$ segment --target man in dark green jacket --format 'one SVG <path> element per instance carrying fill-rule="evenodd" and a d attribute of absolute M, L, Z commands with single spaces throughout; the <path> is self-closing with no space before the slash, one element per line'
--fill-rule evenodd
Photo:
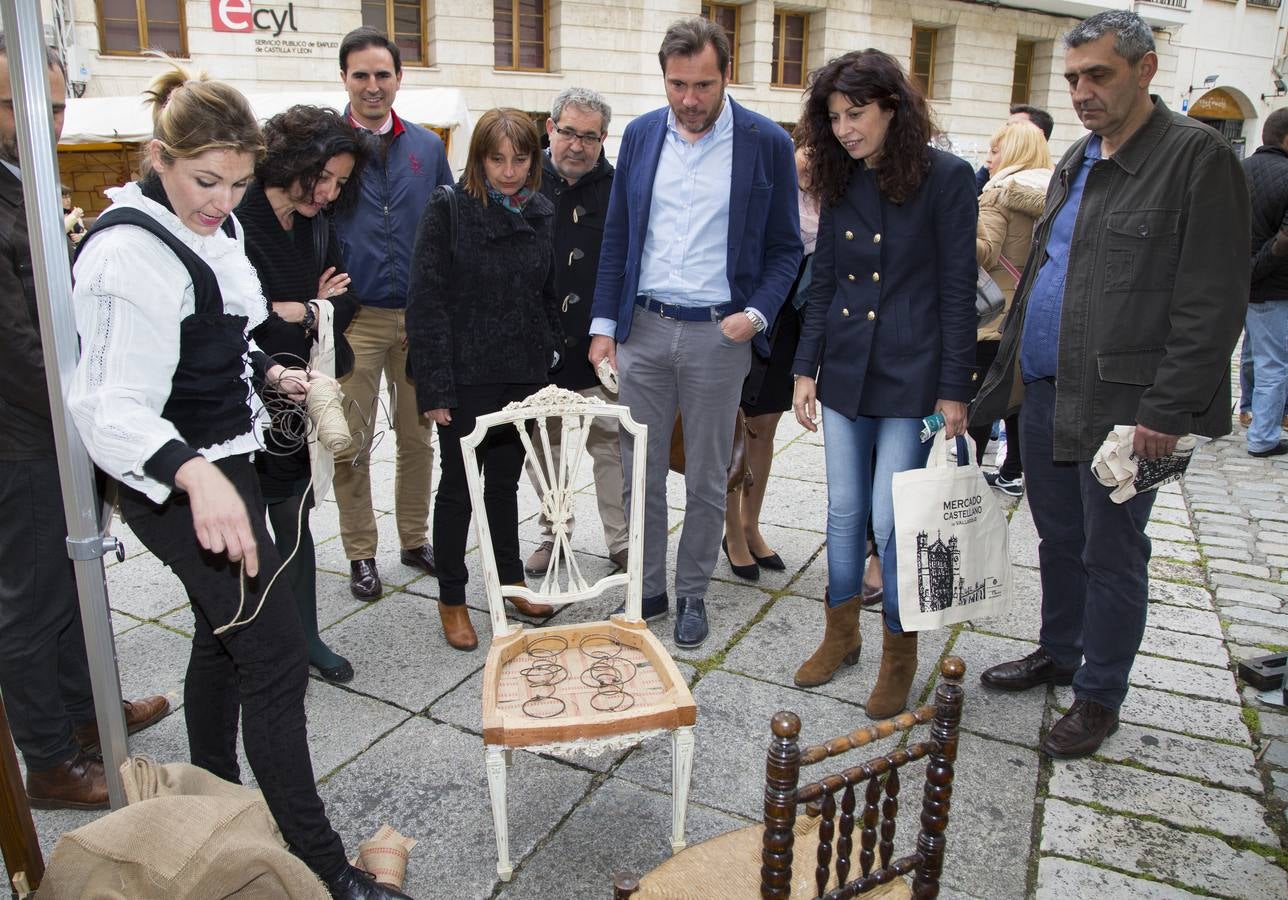
<path fill-rule="evenodd" d="M 1050 683 L 1074 685 L 1075 702 L 1040 745 L 1046 754 L 1064 759 L 1089 755 L 1114 731 L 1146 622 L 1150 541 L 1144 532 L 1156 493 L 1148 491 L 1117 505 L 1090 472 L 1089 461 L 1115 425 L 1135 425 L 1134 454 L 1149 460 L 1169 455 L 1182 435 L 1220 436 L 1230 432 L 1230 357 L 1241 328 L 1248 290 L 1249 202 L 1243 171 L 1228 143 L 1209 127 L 1170 111 L 1148 89 L 1158 66 L 1150 27 L 1133 12 L 1113 11 L 1094 15 L 1065 36 L 1065 75 L 1075 110 L 1090 132 L 1061 159 L 1036 230 L 1034 251 L 1005 325 L 999 353 L 971 412 L 974 422 L 991 422 L 1017 406 L 1022 393 L 1021 444 L 1029 501 L 1040 540 L 1043 623 L 1037 652 L 983 672 L 984 685 L 1012 692 Z"/>

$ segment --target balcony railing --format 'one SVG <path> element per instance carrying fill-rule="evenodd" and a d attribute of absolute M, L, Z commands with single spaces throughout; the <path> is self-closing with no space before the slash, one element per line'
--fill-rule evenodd
<path fill-rule="evenodd" d="M 1154 5 L 1170 7 L 1180 9 L 1188 9 L 1188 0 L 1144 0 Z M 1273 0 L 1274 5 L 1278 6 L 1279 0 Z M 1249 4 L 1254 0 L 1248 0 Z"/>
<path fill-rule="evenodd" d="M 1276 9 L 1280 8 L 1281 0 L 1246 0 L 1248 6 L 1258 7 L 1270 9 Z"/>

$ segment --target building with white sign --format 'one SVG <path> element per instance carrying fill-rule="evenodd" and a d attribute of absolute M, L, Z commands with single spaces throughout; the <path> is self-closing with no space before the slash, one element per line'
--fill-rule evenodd
<path fill-rule="evenodd" d="M 1052 148 L 1059 152 L 1083 132 L 1067 101 L 1059 39 L 1078 19 L 1112 8 L 1133 8 L 1155 27 L 1161 66 L 1153 89 L 1177 110 L 1182 107 L 1215 123 L 1232 139 L 1257 146 L 1261 118 L 1276 102 L 1283 35 L 1278 0 L 1018 0 L 1014 3 L 953 0 L 754 0 L 707 3 L 693 0 L 338 0 L 42 0 L 52 41 L 67 53 L 73 92 L 84 98 L 137 95 L 158 69 L 158 62 L 141 54 L 157 47 L 251 93 L 333 90 L 339 87 L 338 43 L 345 32 L 365 22 L 391 33 L 403 50 L 403 90 L 446 88 L 460 90 L 473 117 L 494 105 L 516 106 L 541 117 L 558 91 L 568 85 L 592 86 L 605 94 L 615 110 L 607 150 L 614 155 L 618 136 L 629 119 L 664 102 L 656 52 L 666 25 L 680 17 L 705 14 L 726 27 L 734 49 L 732 97 L 782 123 L 795 123 L 807 71 L 848 50 L 874 46 L 902 60 L 927 90 L 934 113 L 957 151 L 975 160 L 1013 101 L 1048 108 L 1058 122 Z"/>

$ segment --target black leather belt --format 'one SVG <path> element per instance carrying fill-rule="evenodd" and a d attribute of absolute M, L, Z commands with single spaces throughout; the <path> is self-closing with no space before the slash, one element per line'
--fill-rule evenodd
<path fill-rule="evenodd" d="M 725 303 L 712 306 L 685 306 L 661 302 L 647 295 L 637 295 L 635 304 L 666 319 L 686 321 L 718 321 L 735 311 L 732 303 Z"/>

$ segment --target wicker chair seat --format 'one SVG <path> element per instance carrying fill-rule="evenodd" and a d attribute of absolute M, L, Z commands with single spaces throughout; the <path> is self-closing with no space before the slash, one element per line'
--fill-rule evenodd
<path fill-rule="evenodd" d="M 763 846 L 764 824 L 757 824 L 725 833 L 687 848 L 664 862 L 640 879 L 638 892 L 632 895 L 632 900 L 708 900 L 718 897 L 722 900 L 758 900 L 761 896 L 761 873 L 759 867 L 747 863 L 759 859 Z M 813 861 L 817 855 L 819 819 L 803 816 L 796 821 L 793 855 L 797 863 L 792 868 L 791 900 L 804 900 L 817 897 Z M 889 884 L 879 886 L 859 896 L 866 900 L 904 900 L 912 895 L 906 879 L 897 878 Z M 837 886 L 834 869 L 827 886 L 829 891 Z"/>

